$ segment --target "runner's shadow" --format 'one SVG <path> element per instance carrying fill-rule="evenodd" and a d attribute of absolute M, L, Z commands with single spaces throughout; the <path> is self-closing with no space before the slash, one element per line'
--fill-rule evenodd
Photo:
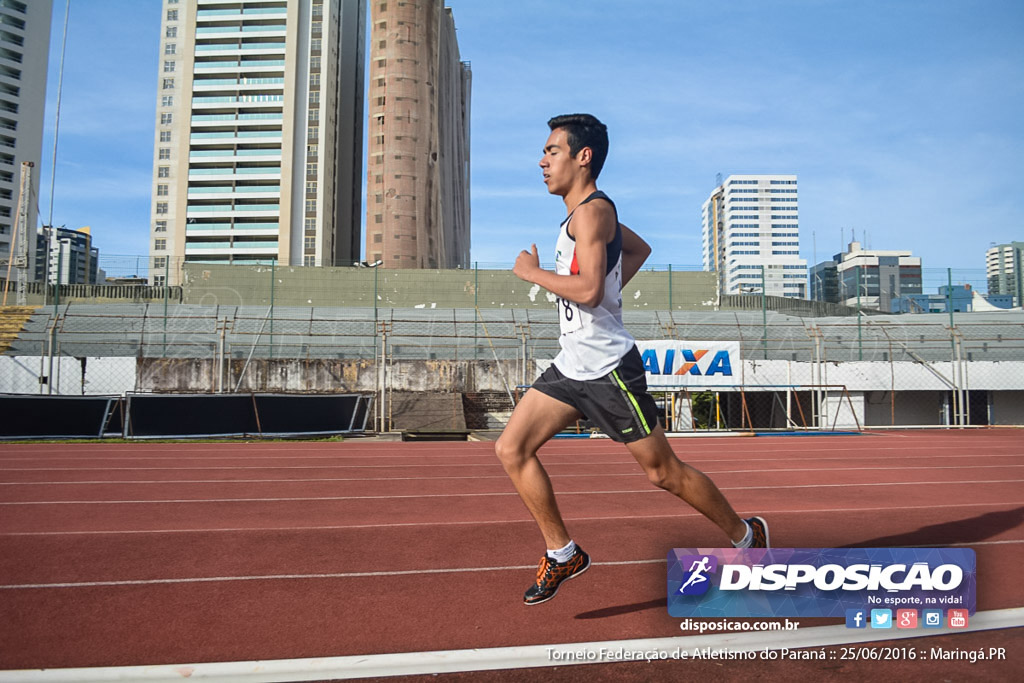
<path fill-rule="evenodd" d="M 575 616 L 575 619 L 594 619 L 605 618 L 657 608 L 665 609 L 667 605 L 667 598 L 663 596 L 647 602 L 605 608 L 579 614 Z"/>
<path fill-rule="evenodd" d="M 922 527 L 915 531 L 857 542 L 842 547 L 846 548 L 859 547 L 900 547 L 906 545 L 919 545 L 963 543 L 979 542 L 1024 524 L 1024 506 L 1013 510 L 992 512 L 969 518 Z"/>

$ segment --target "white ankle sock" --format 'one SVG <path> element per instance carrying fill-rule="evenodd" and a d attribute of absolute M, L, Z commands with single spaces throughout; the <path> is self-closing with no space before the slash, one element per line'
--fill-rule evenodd
<path fill-rule="evenodd" d="M 547 550 L 547 556 L 557 562 L 563 563 L 569 560 L 572 556 L 576 548 L 574 541 L 570 540 L 568 544 L 561 548 L 556 550 Z"/>
<path fill-rule="evenodd" d="M 746 534 L 741 541 L 732 543 L 735 548 L 749 548 L 753 539 L 753 531 L 751 525 L 746 520 L 742 520 L 746 526 Z"/>

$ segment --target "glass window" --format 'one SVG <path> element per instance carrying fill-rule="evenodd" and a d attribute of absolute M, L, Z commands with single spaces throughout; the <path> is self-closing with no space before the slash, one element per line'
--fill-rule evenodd
<path fill-rule="evenodd" d="M 165 48 L 164 55 L 176 55 L 176 44 L 172 43 L 166 43 Z"/>
<path fill-rule="evenodd" d="M 167 21 L 178 21 L 178 10 L 168 10 L 167 15 Z"/>
<path fill-rule="evenodd" d="M 160 142 L 171 142 L 171 131 L 161 131 L 159 138 Z"/>
<path fill-rule="evenodd" d="M 163 184 L 157 186 L 157 196 L 168 196 L 168 186 Z"/>
<path fill-rule="evenodd" d="M 169 160 L 171 157 L 171 152 L 170 148 L 161 148 L 159 151 L 159 160 Z"/>
<path fill-rule="evenodd" d="M 175 62 L 171 61 L 164 61 L 163 68 L 164 73 L 173 73 L 175 70 Z"/>
<path fill-rule="evenodd" d="M 162 113 L 160 116 L 160 125 L 171 125 L 173 117 L 171 113 Z"/>

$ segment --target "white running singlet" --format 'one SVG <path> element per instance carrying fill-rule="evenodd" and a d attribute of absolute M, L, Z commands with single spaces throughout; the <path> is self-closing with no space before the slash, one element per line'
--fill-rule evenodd
<path fill-rule="evenodd" d="M 560 298 L 556 300 L 559 318 L 561 350 L 553 362 L 562 374 L 577 381 L 583 381 L 601 378 L 616 368 L 622 359 L 635 345 L 635 340 L 624 328 L 622 320 L 621 281 L 622 257 L 621 253 L 622 233 L 618 224 L 616 211 L 616 230 L 614 239 L 606 246 L 607 261 L 603 300 L 594 308 Z M 572 218 L 571 213 L 561 225 L 556 247 L 556 274 L 562 275 L 579 274 L 579 268 L 576 257 L 575 240 L 567 231 Z M 603 199 L 614 205 L 604 192 L 598 191 L 588 196 L 580 205 L 596 199 Z"/>

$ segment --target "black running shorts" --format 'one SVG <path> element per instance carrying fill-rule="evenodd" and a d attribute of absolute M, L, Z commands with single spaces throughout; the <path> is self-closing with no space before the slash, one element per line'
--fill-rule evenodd
<path fill-rule="evenodd" d="M 563 375 L 553 363 L 531 386 L 541 392 L 575 408 L 615 441 L 626 443 L 646 438 L 657 425 L 658 411 L 654 400 L 647 391 L 646 377 L 638 349 L 634 346 L 623 358 L 618 367 L 609 374 L 597 379 L 584 381 L 573 380 Z"/>

